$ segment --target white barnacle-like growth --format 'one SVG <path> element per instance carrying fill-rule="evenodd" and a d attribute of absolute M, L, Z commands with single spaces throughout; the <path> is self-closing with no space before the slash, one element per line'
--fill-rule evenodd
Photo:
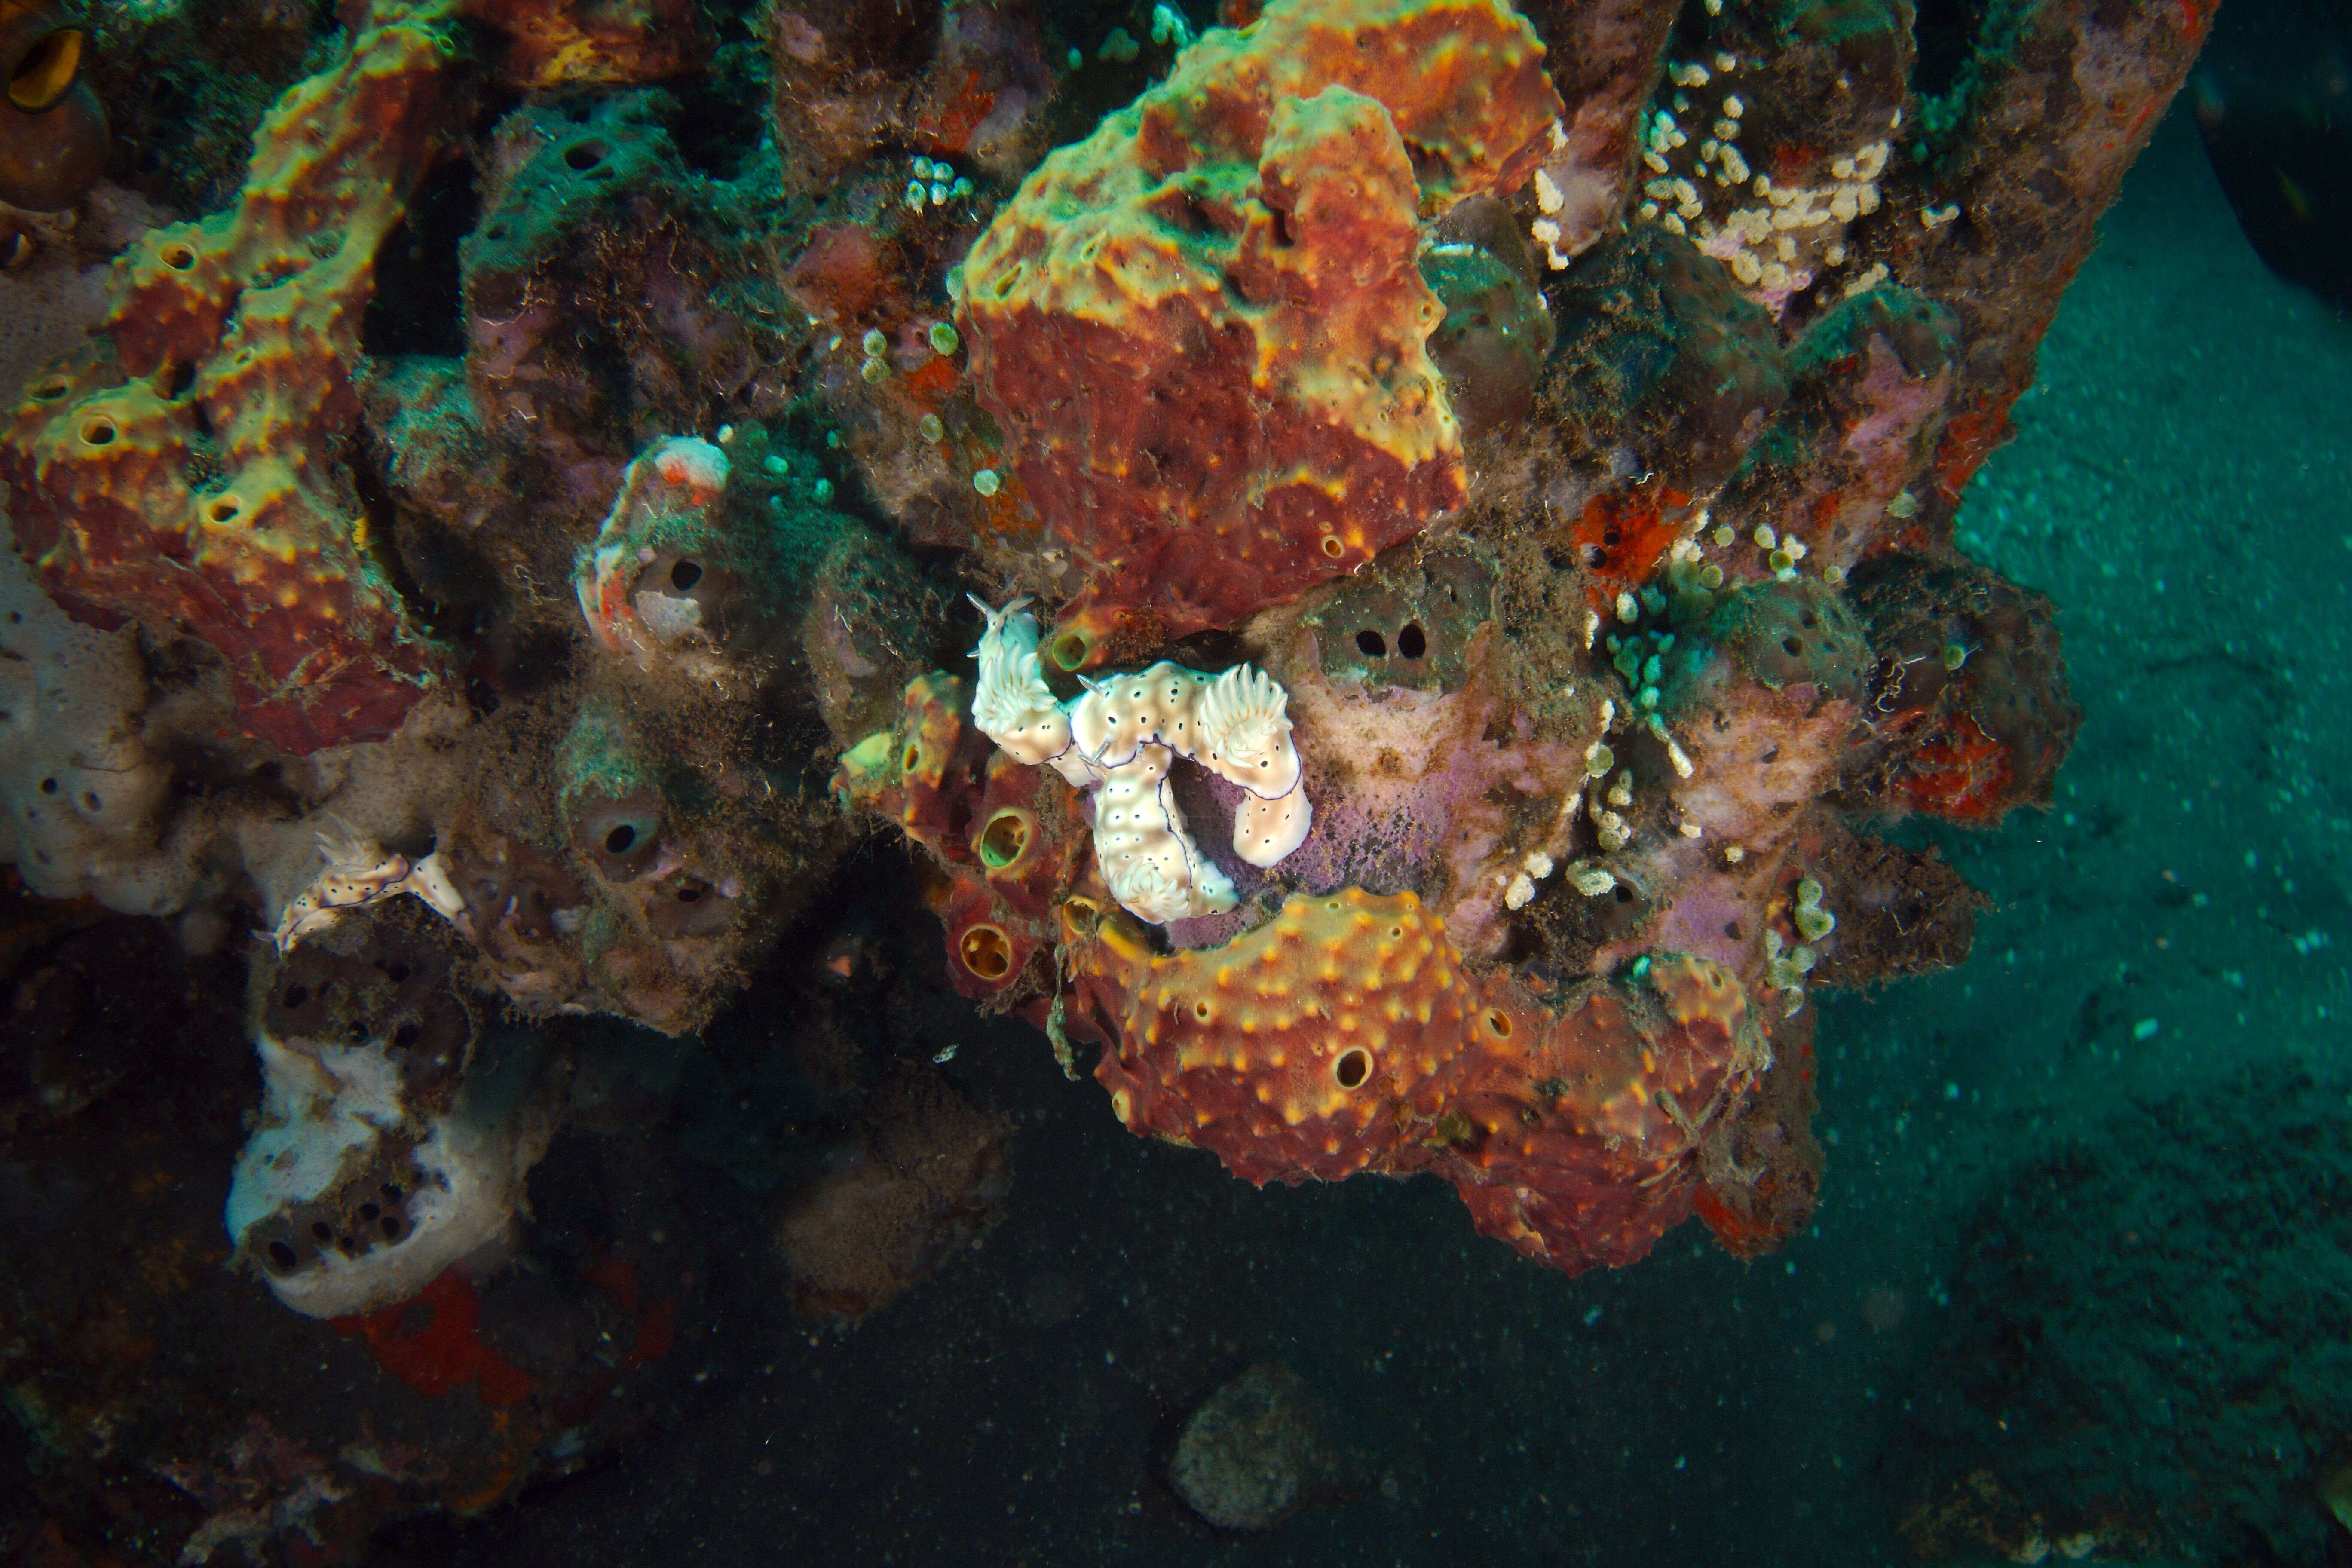
<path fill-rule="evenodd" d="M 1041 675 L 1035 620 L 1020 599 L 999 610 L 975 600 L 987 618 L 972 711 L 978 726 L 1012 757 L 1029 765 L 1052 765 L 1068 783 L 1094 792 L 1096 855 L 1107 884 L 1121 906 L 1153 924 L 1225 910 L 1237 901 L 1229 879 L 1193 844 L 1167 780 L 1178 756 L 1197 762 L 1245 791 L 1234 821 L 1234 850 L 1245 863 L 1268 868 L 1299 847 L 1312 823 L 1282 688 L 1264 672 L 1244 665 L 1213 677 L 1164 660 L 1143 670 L 1086 681 L 1086 691 L 1066 704 L 1057 702 Z"/>

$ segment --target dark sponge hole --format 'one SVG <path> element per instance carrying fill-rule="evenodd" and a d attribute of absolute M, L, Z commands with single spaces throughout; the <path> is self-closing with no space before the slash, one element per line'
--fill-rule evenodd
<path fill-rule="evenodd" d="M 1982 35 L 1989 10 L 1988 0 L 1922 0 L 1916 7 L 1913 34 L 1917 47 L 1911 87 L 1921 98 L 1938 96 L 1952 89 L 1968 59 L 1983 43 Z"/>
<path fill-rule="evenodd" d="M 478 220 L 479 198 L 471 160 L 457 157 L 428 175 L 404 216 L 383 241 L 375 260 L 375 290 L 362 318 L 362 347 L 371 356 L 425 355 L 462 356 L 468 347 L 463 304 L 459 244 Z"/>
<path fill-rule="evenodd" d="M 694 561 L 681 559 L 673 564 L 669 575 L 673 587 L 680 593 L 690 592 L 704 576 L 704 568 Z"/>
<path fill-rule="evenodd" d="M 1400 631 L 1397 640 L 1397 649 L 1402 658 L 1417 660 L 1423 658 L 1427 651 L 1426 637 L 1422 627 L 1416 623 L 1409 623 Z"/>
<path fill-rule="evenodd" d="M 621 824 L 611 829 L 604 841 L 606 853 L 616 857 L 627 854 L 635 844 L 637 836 L 635 828 L 628 824 Z"/>
<path fill-rule="evenodd" d="M 1355 640 L 1360 650 L 1369 658 L 1384 658 L 1388 651 L 1385 637 L 1376 630 L 1368 629 L 1360 632 Z"/>

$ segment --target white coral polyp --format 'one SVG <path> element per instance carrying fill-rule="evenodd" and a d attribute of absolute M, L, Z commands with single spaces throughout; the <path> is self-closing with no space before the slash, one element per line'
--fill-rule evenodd
<path fill-rule="evenodd" d="M 1282 687 L 1263 672 L 1244 665 L 1214 677 L 1164 661 L 1141 671 L 1087 682 L 1087 690 L 1068 704 L 1057 703 L 1041 675 L 1036 621 L 1019 599 L 999 611 L 977 601 L 987 619 L 973 707 L 978 727 L 1010 755 L 1027 765 L 1052 765 L 1069 784 L 1094 791 L 1097 861 L 1116 900 L 1140 919 L 1156 923 L 1230 910 L 1237 900 L 1231 881 L 1194 844 L 1166 781 L 1177 756 L 1195 761 L 1246 791 L 1234 820 L 1234 849 L 1246 864 L 1269 868 L 1300 847 L 1312 824 Z"/>

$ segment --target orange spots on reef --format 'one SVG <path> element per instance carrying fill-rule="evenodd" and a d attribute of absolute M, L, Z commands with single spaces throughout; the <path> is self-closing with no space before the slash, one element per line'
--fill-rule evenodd
<path fill-rule="evenodd" d="M 1790 183 L 1802 183 L 1804 176 L 1811 172 L 1822 156 L 1822 148 L 1813 144 L 1801 142 L 1784 142 L 1775 146 L 1770 153 L 1771 167 L 1770 172 L 1776 180 Z"/>
<path fill-rule="evenodd" d="M 1648 581 L 1679 533 L 1683 510 L 1688 507 L 1691 498 L 1684 491 L 1662 487 L 1594 497 L 1570 530 L 1570 539 L 1591 579 L 1591 595 L 1596 609 L 1612 605 L 1618 593 L 1633 590 Z"/>
<path fill-rule="evenodd" d="M 625 1373 L 636 1370 L 667 1355 L 675 1343 L 677 1316 L 677 1300 L 674 1298 L 667 1297 L 656 1301 L 639 1321 L 630 1348 L 620 1362 L 620 1370 Z"/>
<path fill-rule="evenodd" d="M 1712 1187 L 1702 1184 L 1692 1190 L 1692 1210 L 1726 1251 L 1738 1258 L 1749 1259 L 1767 1254 L 1786 1239 L 1788 1231 L 1768 1218 L 1775 1210 L 1769 1198 L 1776 1181 L 1769 1171 L 1758 1184 L 1752 1208 L 1746 1212 L 1729 1205 Z"/>
<path fill-rule="evenodd" d="M 362 1339 L 375 1361 L 389 1374 L 425 1395 L 436 1398 L 470 1384 L 484 1407 L 502 1411 L 542 1391 L 539 1382 L 504 1355 L 482 1332 L 480 1300 L 470 1279 L 453 1267 L 411 1300 L 377 1311 L 338 1318 L 331 1322 L 338 1334 Z M 614 1255 L 599 1253 L 580 1271 L 583 1283 L 604 1291 L 635 1323 L 629 1347 L 616 1365 L 620 1373 L 633 1372 L 666 1355 L 675 1344 L 679 1306 L 676 1297 L 661 1297 L 640 1310 L 641 1293 L 634 1264 Z M 612 1385 L 609 1373 L 583 1392 L 558 1403 L 557 1414 L 575 1424 L 590 1415 Z"/>
<path fill-rule="evenodd" d="M 930 139 L 933 154 L 961 155 L 968 151 L 972 132 L 984 121 L 994 107 L 996 93 L 982 88 L 980 71 L 967 68 L 961 80 L 933 117 L 918 125 L 917 129 Z"/>
<path fill-rule="evenodd" d="M 1964 713 L 1948 717 L 1937 734 L 1925 741 L 1908 761 L 1906 770 L 1892 782 L 1895 798 L 1910 808 L 1960 821 L 1984 820 L 1997 814 L 2009 799 L 2014 771 L 2009 752 Z"/>
<path fill-rule="evenodd" d="M 370 1313 L 351 1315 L 332 1320 L 338 1333 L 362 1338 L 383 1370 L 427 1396 L 437 1397 L 472 1383 L 483 1405 L 494 1409 L 520 1403 L 537 1387 L 533 1379 L 479 1337 L 479 1301 L 470 1280 L 454 1268 L 444 1272 L 412 1300 Z"/>
<path fill-rule="evenodd" d="M 469 1518 L 484 1511 L 505 1499 L 513 1489 L 517 1477 L 517 1467 L 510 1462 L 494 1471 L 484 1485 L 470 1492 L 457 1494 L 449 1498 L 446 1505 L 450 1512 L 461 1518 Z"/>
<path fill-rule="evenodd" d="M 936 412 L 938 405 L 954 391 L 960 379 L 959 373 L 951 358 L 941 356 L 931 359 L 907 375 L 905 384 L 908 395 L 928 412 Z"/>
<path fill-rule="evenodd" d="M 806 310 L 844 328 L 865 320 L 887 306 L 893 311 L 903 310 L 902 291 L 896 279 L 901 263 L 896 249 L 855 222 L 824 225 L 812 231 L 805 249 L 783 278 L 785 291 Z"/>
<path fill-rule="evenodd" d="M 1993 407 L 1969 410 L 1958 415 L 1949 422 L 1937 446 L 1932 465 L 1937 490 L 1946 500 L 1956 503 L 1984 460 L 2013 434 L 2007 400 Z"/>
<path fill-rule="evenodd" d="M 1811 502 L 1809 514 L 1812 531 L 1816 534 L 1826 534 L 1837 520 L 1844 501 L 1844 490 L 1832 489 Z"/>

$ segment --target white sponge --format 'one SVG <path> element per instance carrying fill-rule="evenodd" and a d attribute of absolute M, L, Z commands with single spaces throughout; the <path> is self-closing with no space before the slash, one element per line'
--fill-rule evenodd
<path fill-rule="evenodd" d="M 555 1130 L 557 1108 L 538 1091 L 544 1047 L 536 1035 L 512 1030 L 490 1038 L 447 1111 L 427 1115 L 413 1106 L 386 1041 L 337 1047 L 287 1043 L 256 1030 L 266 1088 L 262 1122 L 237 1161 L 225 1217 L 236 1247 L 285 1305 L 309 1317 L 328 1318 L 372 1310 L 409 1300 L 451 1266 L 503 1237 L 523 1204 L 525 1179 Z"/>
<path fill-rule="evenodd" d="M 140 721 L 150 699 L 145 670 L 130 628 L 106 633 L 73 622 L 46 596 L 0 526 L 0 860 L 15 860 L 28 889 L 47 898 L 91 898 L 124 913 L 174 913 L 197 896 L 201 875 L 194 857 L 160 854 L 158 841 L 170 799 L 170 768 L 142 740 Z"/>

